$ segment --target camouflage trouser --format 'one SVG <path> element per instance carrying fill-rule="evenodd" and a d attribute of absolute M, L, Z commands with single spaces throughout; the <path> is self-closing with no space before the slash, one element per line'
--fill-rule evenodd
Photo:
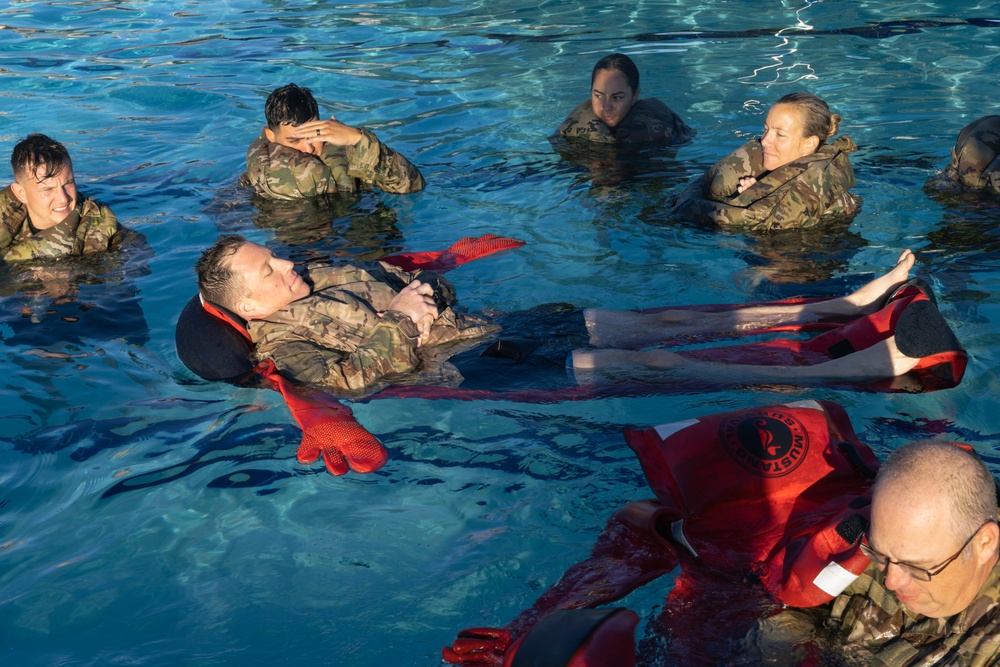
<path fill-rule="evenodd" d="M 449 359 L 463 376 L 462 389 L 478 389 L 494 391 L 509 391 L 531 389 L 553 390 L 577 385 L 566 369 L 566 359 L 571 350 L 589 345 L 589 338 L 582 309 L 566 304 L 545 304 L 526 311 L 496 314 L 493 321 L 503 327 L 499 339 L 483 344 Z"/>

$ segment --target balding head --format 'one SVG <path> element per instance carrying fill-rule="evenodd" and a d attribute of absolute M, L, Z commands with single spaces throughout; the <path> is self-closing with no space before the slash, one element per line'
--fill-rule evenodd
<path fill-rule="evenodd" d="M 995 484 L 989 471 L 976 455 L 948 443 L 918 442 L 903 446 L 894 452 L 880 468 L 873 491 L 868 545 L 880 556 L 886 587 L 912 612 L 935 618 L 949 617 L 967 608 L 975 600 L 997 561 L 999 534 L 996 521 L 997 505 Z"/>
<path fill-rule="evenodd" d="M 943 504 L 941 508 L 947 510 L 955 537 L 963 539 L 989 518 L 996 518 L 998 508 L 994 478 L 978 456 L 950 443 L 920 441 L 907 444 L 894 451 L 880 467 L 873 491 L 873 502 L 887 502 L 911 505 L 929 500 Z"/>

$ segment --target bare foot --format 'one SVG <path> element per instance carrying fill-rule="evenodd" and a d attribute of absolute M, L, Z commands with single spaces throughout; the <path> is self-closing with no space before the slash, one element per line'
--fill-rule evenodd
<path fill-rule="evenodd" d="M 908 279 L 909 273 L 915 263 L 915 254 L 908 249 L 901 253 L 894 268 L 887 273 L 871 281 L 849 295 L 844 297 L 817 304 L 822 311 L 822 315 L 847 315 L 852 316 L 869 314 L 876 311 L 880 307 L 887 296 Z"/>

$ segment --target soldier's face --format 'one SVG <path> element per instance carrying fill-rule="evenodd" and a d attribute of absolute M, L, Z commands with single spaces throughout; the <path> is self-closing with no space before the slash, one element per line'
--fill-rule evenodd
<path fill-rule="evenodd" d="M 933 569 L 955 554 L 967 536 L 955 534 L 953 517 L 943 498 L 933 492 L 918 498 L 873 498 L 870 538 L 872 548 L 890 559 L 926 569 Z M 966 609 L 975 598 L 996 560 L 996 523 L 989 523 L 978 530 L 967 548 L 928 582 L 915 579 L 897 565 L 891 563 L 886 566 L 885 586 L 912 612 L 935 618 L 949 617 Z"/>
<path fill-rule="evenodd" d="M 30 221 L 35 228 L 41 230 L 50 228 L 62 222 L 76 206 L 77 192 L 71 161 L 66 161 L 59 171 L 48 178 L 44 177 L 46 170 L 44 166 L 36 167 L 32 173 L 22 175 L 11 187 L 13 193 L 27 208 Z"/>
<path fill-rule="evenodd" d="M 795 106 L 786 104 L 777 104 L 770 109 L 765 123 L 764 134 L 761 140 L 764 156 L 763 164 L 765 169 L 770 171 L 814 152 L 820 143 L 816 136 L 805 137 L 802 113 Z"/>
<path fill-rule="evenodd" d="M 639 91 L 633 91 L 629 85 L 626 76 L 618 70 L 598 70 L 593 80 L 591 98 L 593 112 L 599 119 L 611 128 L 615 128 L 627 115 L 639 97 Z"/>
<path fill-rule="evenodd" d="M 275 257 L 270 250 L 262 246 L 248 242 L 239 248 L 229 260 L 229 268 L 242 277 L 250 296 L 239 300 L 236 305 L 237 313 L 248 320 L 265 318 L 291 303 L 310 294 L 311 290 L 295 269 L 293 262 Z"/>
<path fill-rule="evenodd" d="M 323 148 L 324 142 L 313 138 L 300 138 L 293 136 L 297 126 L 281 123 L 276 131 L 271 130 L 270 127 L 265 127 L 264 132 L 269 141 L 311 155 L 318 155 Z M 318 120 L 314 118 L 312 120 Z"/>

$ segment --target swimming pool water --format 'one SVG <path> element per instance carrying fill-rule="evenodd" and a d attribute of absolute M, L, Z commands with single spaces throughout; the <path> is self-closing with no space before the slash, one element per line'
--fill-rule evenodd
<path fill-rule="evenodd" d="M 930 198 L 920 186 L 946 163 L 956 135 L 970 120 L 996 112 L 1000 7 L 995 3 L 893 2 L 448 2 L 109 1 L 15 2 L 0 10 L 0 145 L 5 152 L 27 132 L 43 131 L 68 145 L 81 189 L 103 201 L 148 241 L 122 255 L 46 267 L 76 287 L 57 302 L 35 294 L 39 277 L 2 270 L 0 337 L 4 346 L 0 411 L 0 659 L 4 665 L 437 665 L 440 650 L 463 626 L 505 624 L 583 556 L 615 508 L 651 494 L 619 430 L 805 397 L 833 399 L 845 405 L 861 437 L 882 454 L 914 437 L 938 432 L 972 443 L 998 473 L 997 341 L 1000 336 L 1000 201 Z M 925 395 L 884 395 L 829 389 L 762 388 L 558 404 L 387 400 L 356 405 L 355 413 L 390 449 L 390 462 L 377 474 L 339 478 L 294 462 L 298 434 L 277 394 L 197 382 L 176 359 L 173 323 L 194 289 L 191 265 L 223 229 L 270 243 L 296 259 L 440 248 L 463 236 L 498 231 L 526 239 L 526 247 L 462 267 L 449 275 L 467 307 L 513 310 L 556 301 L 624 308 L 771 299 L 809 291 L 832 295 L 889 266 L 906 246 L 919 250 L 918 271 L 935 286 L 943 310 L 971 356 L 966 378 L 957 389 Z M 864 207 L 847 232 L 759 239 L 672 224 L 663 202 L 713 162 L 758 132 L 769 103 L 799 88 L 822 95 L 844 119 L 843 129 L 861 148 L 852 158 Z M 430 186 L 418 194 L 366 196 L 352 209 L 256 208 L 234 187 L 270 89 L 292 81 L 313 88 L 323 112 L 369 128 L 420 166 Z M 629 155 L 560 155 L 546 138 L 587 94 L 589 68 L 599 56 L 618 50 L 630 54 L 642 69 L 642 94 L 662 98 L 699 132 L 688 146 Z M 624 601 L 644 618 L 653 617 L 670 584 L 659 580 Z"/>

